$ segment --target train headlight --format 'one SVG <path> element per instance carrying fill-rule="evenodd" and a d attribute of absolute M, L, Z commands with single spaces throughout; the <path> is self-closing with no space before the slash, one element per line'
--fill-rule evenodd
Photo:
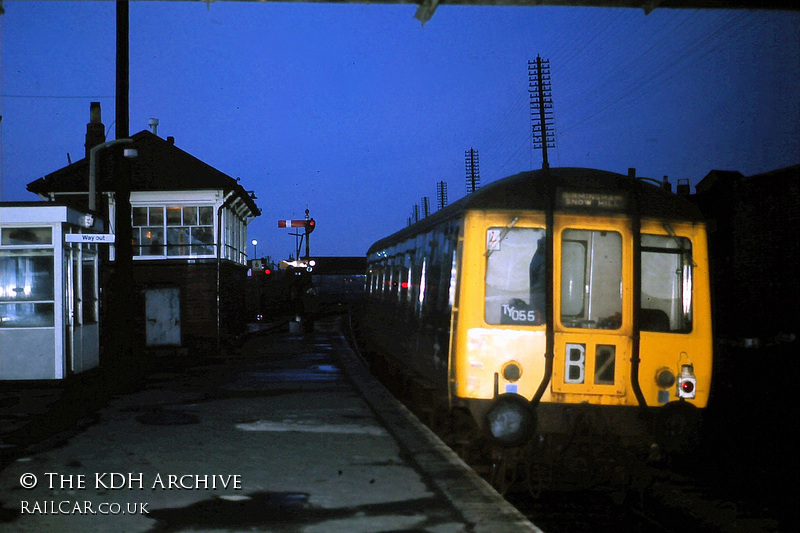
<path fill-rule="evenodd" d="M 663 389 L 668 389 L 674 385 L 676 381 L 676 378 L 674 374 L 670 369 L 666 368 L 662 368 L 657 371 L 656 376 L 656 381 L 658 386 Z"/>
<path fill-rule="evenodd" d="M 677 394 L 679 398 L 685 398 L 690 399 L 695 397 L 696 393 L 696 378 L 693 373 L 693 365 L 682 365 L 681 369 L 681 373 L 678 377 L 677 382 Z"/>
<path fill-rule="evenodd" d="M 505 364 L 502 369 L 503 378 L 512 383 L 520 379 L 522 374 L 522 370 L 520 366 L 517 362 L 513 361 Z"/>
<path fill-rule="evenodd" d="M 492 437 L 501 445 L 510 447 L 522 445 L 531 437 L 535 428 L 535 417 L 534 412 L 529 403 L 524 397 L 514 394 L 503 394 L 496 399 L 485 415 L 485 425 Z"/>

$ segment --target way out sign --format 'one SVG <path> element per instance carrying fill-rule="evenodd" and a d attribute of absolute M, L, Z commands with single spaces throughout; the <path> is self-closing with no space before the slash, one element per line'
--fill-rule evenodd
<path fill-rule="evenodd" d="M 65 241 L 69 243 L 100 243 L 113 244 L 115 241 L 115 234 L 85 234 L 69 233 L 65 235 Z"/>

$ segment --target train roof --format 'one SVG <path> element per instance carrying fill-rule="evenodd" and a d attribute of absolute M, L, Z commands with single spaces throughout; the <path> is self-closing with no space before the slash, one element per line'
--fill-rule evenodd
<path fill-rule="evenodd" d="M 687 199 L 646 181 L 621 174 L 597 169 L 563 167 L 522 172 L 493 182 L 464 197 L 427 217 L 373 244 L 367 253 L 381 250 L 394 243 L 430 229 L 442 222 L 459 216 L 465 211 L 473 209 L 545 210 L 552 194 L 558 194 L 560 202 L 556 208 L 557 212 L 577 209 L 584 212 L 631 214 L 631 194 L 636 191 L 639 212 L 642 218 L 701 222 L 703 218 L 698 208 Z M 611 208 L 597 207 L 597 200 L 603 201 L 603 197 L 620 199 Z M 561 201 L 566 197 L 562 193 L 572 194 L 572 203 Z M 548 189 L 548 177 L 553 188 Z"/>

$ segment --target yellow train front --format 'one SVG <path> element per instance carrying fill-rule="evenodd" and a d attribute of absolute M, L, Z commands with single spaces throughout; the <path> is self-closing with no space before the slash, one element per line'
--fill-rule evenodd
<path fill-rule="evenodd" d="M 651 434 L 666 450 L 680 450 L 694 441 L 700 410 L 708 404 L 712 370 L 712 340 L 706 231 L 698 211 L 684 198 L 631 176 L 590 169 L 558 168 L 523 173 L 496 181 L 414 225 L 374 244 L 368 253 L 366 328 L 382 351 L 419 378 L 448 393 L 451 405 L 467 407 L 478 422 L 500 445 L 517 446 L 535 436 L 569 433 L 577 411 L 586 411 L 614 432 Z"/>

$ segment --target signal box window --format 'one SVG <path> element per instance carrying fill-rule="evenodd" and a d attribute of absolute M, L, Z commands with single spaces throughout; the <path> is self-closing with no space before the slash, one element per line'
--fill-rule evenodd
<path fill-rule="evenodd" d="M 617 329 L 621 326 L 622 306 L 622 239 L 619 233 L 609 231 L 565 230 L 562 239 L 561 292 L 561 322 L 568 327 L 608 329 Z"/>
<path fill-rule="evenodd" d="M 641 242 L 642 284 L 641 301 L 640 329 L 646 331 L 669 332 L 686 332 L 691 330 L 692 324 L 692 262 L 691 243 L 687 238 L 643 234 Z"/>
<path fill-rule="evenodd" d="M 155 206 L 133 206 L 132 214 L 133 237 L 136 242 L 133 255 L 142 256 L 209 256 L 214 254 L 213 206 Z"/>
<path fill-rule="evenodd" d="M 496 227 L 487 229 L 486 248 L 485 319 L 488 324 L 543 325 L 545 318 L 545 265 L 546 249 L 545 229 L 527 228 Z"/>

